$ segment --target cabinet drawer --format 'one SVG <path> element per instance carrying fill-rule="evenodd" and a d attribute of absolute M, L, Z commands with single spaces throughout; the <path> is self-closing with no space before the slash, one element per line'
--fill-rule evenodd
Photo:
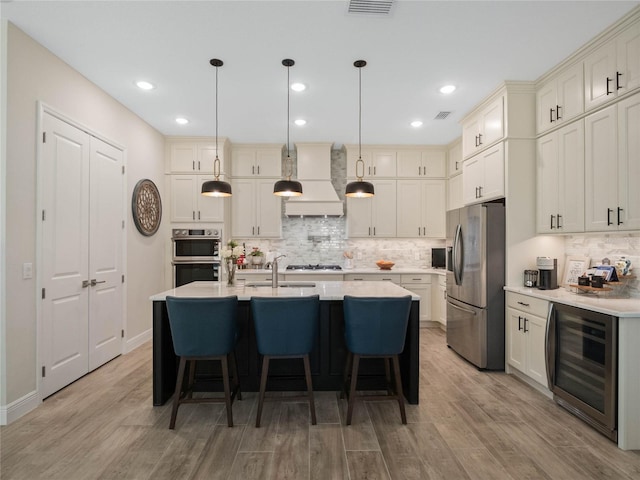
<path fill-rule="evenodd" d="M 508 306 L 524 312 L 528 312 L 532 314 L 546 319 L 548 314 L 549 303 L 548 301 L 512 292 L 507 292 L 507 302 Z"/>
<path fill-rule="evenodd" d="M 431 274 L 401 274 L 401 284 L 431 284 Z"/>
<path fill-rule="evenodd" d="M 382 274 L 373 273 L 369 274 L 345 274 L 345 281 L 390 281 L 397 284 L 401 283 L 401 274 Z"/>

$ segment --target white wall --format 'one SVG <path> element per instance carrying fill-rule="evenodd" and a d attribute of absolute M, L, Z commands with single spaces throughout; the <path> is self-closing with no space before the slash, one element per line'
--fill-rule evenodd
<path fill-rule="evenodd" d="M 7 363 L 6 378 L 2 378 L 0 407 L 5 407 L 35 391 L 38 385 L 37 369 L 37 270 L 31 280 L 22 280 L 22 263 L 31 262 L 35 265 L 37 256 L 36 221 L 37 190 L 36 177 L 37 102 L 41 101 L 55 110 L 124 147 L 126 156 L 126 202 L 130 205 L 132 190 L 139 178 L 149 178 L 157 184 L 163 199 L 167 198 L 164 191 L 164 140 L 161 134 L 13 25 L 8 23 L 7 30 L 6 84 L 7 93 L 6 120 L 2 125 L 6 130 L 6 188 L 2 204 L 6 205 L 6 229 L 5 300 L 5 321 L 6 327 L 5 350 L 0 355 Z M 126 349 L 131 348 L 150 337 L 151 321 L 151 304 L 148 299 L 151 294 L 164 289 L 164 246 L 167 238 L 168 216 L 163 221 L 160 231 L 151 237 L 144 237 L 137 232 L 128 207 L 127 211 L 126 272 Z"/>

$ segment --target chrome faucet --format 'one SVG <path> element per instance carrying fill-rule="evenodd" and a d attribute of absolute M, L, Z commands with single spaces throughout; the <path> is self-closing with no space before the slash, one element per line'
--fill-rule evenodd
<path fill-rule="evenodd" d="M 287 256 L 285 255 L 282 255 L 275 257 L 272 262 L 272 288 L 277 288 L 278 286 L 278 259 L 285 257 Z"/>

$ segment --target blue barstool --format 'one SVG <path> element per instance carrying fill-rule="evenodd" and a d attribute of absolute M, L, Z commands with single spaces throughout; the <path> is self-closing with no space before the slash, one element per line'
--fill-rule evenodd
<path fill-rule="evenodd" d="M 318 329 L 319 317 L 319 294 L 314 296 L 281 298 L 273 297 L 252 297 L 251 302 L 251 309 L 255 328 L 258 351 L 263 357 L 258 408 L 256 422 L 256 427 L 260 427 L 260 423 L 266 387 L 270 358 L 303 358 L 308 393 L 307 398 L 309 402 L 312 424 L 316 425 L 316 418 L 309 359 L 309 354 L 314 346 Z M 287 397 L 287 400 L 299 399 L 295 397 Z"/>
<path fill-rule="evenodd" d="M 345 338 L 348 351 L 344 377 L 344 390 L 349 384 L 348 397 L 348 406 L 346 424 L 350 426 L 355 402 L 360 400 L 375 399 L 394 399 L 398 401 L 402 423 L 407 424 L 398 356 L 403 351 L 411 306 L 412 296 L 396 297 L 361 297 L 345 296 L 343 302 L 345 329 Z M 384 359 L 388 395 L 370 395 L 360 396 L 356 395 L 356 387 L 359 363 L 361 357 L 378 357 Z M 392 362 L 395 381 L 395 386 L 391 385 L 389 362 Z"/>
<path fill-rule="evenodd" d="M 237 296 L 218 298 L 182 298 L 167 296 L 166 301 L 174 349 L 180 359 L 169 428 L 174 430 L 178 407 L 183 403 L 197 403 L 224 402 L 226 406 L 228 426 L 233 427 L 232 404 L 236 396 L 241 400 L 241 395 L 235 355 L 234 351 L 237 337 L 237 315 L 238 301 Z M 224 398 L 192 398 L 196 362 L 200 360 L 221 360 L 222 377 L 224 388 Z M 186 389 L 182 390 L 187 360 L 189 363 L 189 379 Z M 229 370 L 229 362 L 233 373 L 234 383 L 233 393 L 230 391 Z"/>

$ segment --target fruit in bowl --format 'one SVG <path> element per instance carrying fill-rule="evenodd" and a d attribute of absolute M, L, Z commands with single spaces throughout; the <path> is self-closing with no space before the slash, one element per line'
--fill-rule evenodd
<path fill-rule="evenodd" d="M 395 263 L 390 261 L 384 260 L 377 260 L 376 265 L 382 270 L 391 270 L 391 269 L 395 264 Z"/>

